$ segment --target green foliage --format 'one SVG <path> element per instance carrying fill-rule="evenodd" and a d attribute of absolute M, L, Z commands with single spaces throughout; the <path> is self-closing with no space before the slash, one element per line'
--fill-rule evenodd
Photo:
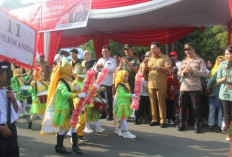
<path fill-rule="evenodd" d="M 112 57 L 117 54 L 121 56 L 124 56 L 124 50 L 123 52 L 124 45 L 120 43 L 112 41 L 110 41 L 110 44 L 109 44 L 111 48 L 111 55 Z"/>
<path fill-rule="evenodd" d="M 194 43 L 196 46 L 196 53 L 205 60 L 205 61 L 210 60 L 214 62 L 217 56 L 225 54 L 224 53 L 225 49 L 227 45 L 227 34 L 228 34 L 225 30 L 224 31 L 222 26 L 214 26 L 210 27 L 206 27 L 204 32 L 201 31 L 201 29 L 197 29 L 184 38 L 174 43 L 174 50 L 178 52 L 179 56 L 179 60 L 182 60 L 185 55 L 184 52 L 183 48 L 185 43 Z"/>

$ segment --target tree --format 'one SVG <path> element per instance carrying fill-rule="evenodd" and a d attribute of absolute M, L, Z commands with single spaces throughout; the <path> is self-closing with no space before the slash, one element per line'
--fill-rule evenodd
<path fill-rule="evenodd" d="M 224 31 L 222 26 L 214 26 L 210 27 L 206 27 L 205 30 L 206 31 L 201 31 L 201 29 L 197 29 L 184 38 L 174 43 L 174 50 L 178 52 L 179 56 L 179 59 L 182 60 L 185 55 L 184 52 L 184 44 L 187 43 L 194 43 L 196 46 L 196 53 L 205 60 L 205 61 L 210 60 L 214 62 L 217 56 L 225 54 L 224 53 L 225 49 L 227 45 L 227 34 L 228 34 L 225 30 Z"/>

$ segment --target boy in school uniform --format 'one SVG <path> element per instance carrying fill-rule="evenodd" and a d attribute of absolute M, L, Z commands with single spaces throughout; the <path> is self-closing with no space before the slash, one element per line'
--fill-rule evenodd
<path fill-rule="evenodd" d="M 15 124 L 15 122 L 18 118 L 18 112 L 22 109 L 19 102 L 17 100 L 12 90 L 8 90 L 4 87 L 6 87 L 10 84 L 6 81 L 11 79 L 9 79 L 10 71 L 10 64 L 7 62 L 0 62 L 0 151 L 1 157 L 18 157 L 19 155 L 19 148 L 17 140 L 17 132 Z M 9 99 L 10 101 L 9 105 L 8 103 Z"/>

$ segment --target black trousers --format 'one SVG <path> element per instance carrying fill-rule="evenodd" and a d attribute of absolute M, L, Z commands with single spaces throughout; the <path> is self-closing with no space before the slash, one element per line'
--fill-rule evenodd
<path fill-rule="evenodd" d="M 195 120 L 196 121 L 201 122 L 202 120 L 202 116 L 201 112 L 202 102 L 201 100 L 202 96 L 201 91 L 181 91 L 180 94 L 180 103 L 181 107 L 180 116 L 180 120 L 181 122 L 185 122 L 186 118 L 186 112 L 189 107 L 189 111 L 192 111 L 192 114 Z"/>
<path fill-rule="evenodd" d="M 108 101 L 108 104 L 106 110 L 106 114 L 110 116 L 113 116 L 113 110 L 112 106 L 113 102 L 112 93 L 112 86 L 101 85 L 104 86 L 106 89 L 107 97 L 106 97 Z"/>
<path fill-rule="evenodd" d="M 139 104 L 139 108 L 138 109 L 135 113 L 136 117 L 136 121 L 137 120 L 142 117 L 143 117 L 143 119 L 149 118 L 150 114 L 150 101 L 149 96 L 140 96 Z"/>
<path fill-rule="evenodd" d="M 3 157 L 19 157 L 19 148 L 17 140 L 17 132 L 15 124 L 12 124 L 10 128 L 9 127 L 10 131 L 11 129 L 12 135 L 5 138 L 4 138 L 2 134 L 0 132 L 0 156 Z"/>
<path fill-rule="evenodd" d="M 230 101 L 222 100 L 223 107 L 224 117 L 225 127 L 225 131 L 227 131 L 229 127 L 230 123 L 232 119 L 232 101 Z"/>
<path fill-rule="evenodd" d="M 167 108 L 167 112 L 166 119 L 173 119 L 171 120 L 175 121 L 175 101 L 168 99 L 166 101 Z"/>
<path fill-rule="evenodd" d="M 128 83 L 130 87 L 131 93 L 133 94 L 134 93 L 135 81 L 135 77 L 129 77 L 128 82 Z"/>

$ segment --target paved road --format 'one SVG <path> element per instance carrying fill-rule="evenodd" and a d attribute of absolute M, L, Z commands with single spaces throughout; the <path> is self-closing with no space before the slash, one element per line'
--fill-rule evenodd
<path fill-rule="evenodd" d="M 225 135 L 222 134 L 215 131 L 210 131 L 205 127 L 200 134 L 195 134 L 191 128 L 187 128 L 187 130 L 183 132 L 178 132 L 175 127 L 161 128 L 158 126 L 151 127 L 146 124 L 139 125 L 135 125 L 132 123 L 128 123 L 128 129 L 137 136 L 137 139 L 132 140 L 128 139 L 124 139 L 115 135 L 114 132 L 115 127 L 112 121 L 100 120 L 101 126 L 106 129 L 106 133 L 102 134 L 98 134 L 94 133 L 85 135 L 90 141 L 80 143 L 80 147 L 84 153 L 82 157 L 127 157 L 227 157 L 229 147 L 229 143 L 225 141 Z M 36 120 L 34 121 L 31 131 L 26 128 L 28 116 L 18 120 L 17 124 L 18 134 L 18 138 L 20 149 L 20 157 L 54 157 L 63 156 L 56 153 L 53 146 L 56 144 L 56 138 L 54 135 L 40 136 L 39 131 L 40 120 Z M 71 144 L 69 140 L 65 140 L 64 144 L 67 149 L 71 151 Z M 73 153 L 69 155 L 63 155 L 69 157 L 78 155 Z"/>

